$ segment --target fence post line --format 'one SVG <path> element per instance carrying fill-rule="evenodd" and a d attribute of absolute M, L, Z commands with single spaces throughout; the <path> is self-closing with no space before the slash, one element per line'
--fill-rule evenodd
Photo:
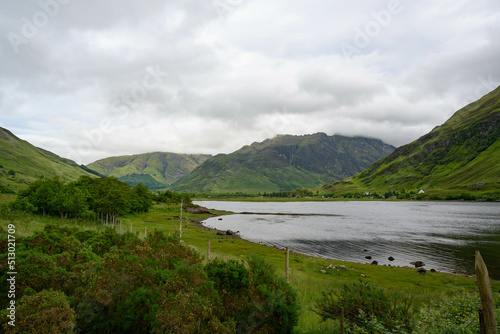
<path fill-rule="evenodd" d="M 498 331 L 496 323 L 494 306 L 493 301 L 487 268 L 481 256 L 479 251 L 476 251 L 475 256 L 475 270 L 477 278 L 477 282 L 480 295 L 482 311 L 483 311 L 485 332 L 487 334 L 498 334 Z"/>
<path fill-rule="evenodd" d="M 289 248 L 287 245 L 286 250 L 286 258 L 285 271 L 285 275 L 286 281 L 288 284 L 289 280 Z"/>

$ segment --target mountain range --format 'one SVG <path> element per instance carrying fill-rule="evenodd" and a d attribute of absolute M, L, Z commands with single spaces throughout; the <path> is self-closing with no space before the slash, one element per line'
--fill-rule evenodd
<path fill-rule="evenodd" d="M 393 192 L 424 191 L 430 194 L 450 194 L 473 193 L 477 194 L 490 193 L 500 198 L 500 86 L 487 95 L 457 111 L 451 118 L 425 135 L 414 141 L 398 148 L 391 154 L 385 158 L 378 161 L 356 176 L 331 184 L 325 185 L 322 191 L 341 193 L 351 192 L 356 193 L 369 191 L 376 192 Z"/>
<path fill-rule="evenodd" d="M 17 192 L 27 187 L 29 183 L 41 176 L 50 178 L 56 176 L 65 181 L 70 181 L 78 179 L 81 175 L 88 175 L 95 176 L 92 172 L 87 170 L 85 166 L 80 166 L 72 160 L 66 159 L 46 150 L 34 146 L 28 142 L 17 137 L 11 131 L 0 127 L 0 192 Z"/>
<path fill-rule="evenodd" d="M 170 189 L 177 191 L 204 192 L 271 192 L 292 190 L 301 187 L 315 187 L 359 173 L 371 164 L 393 152 L 395 148 L 377 139 L 358 137 L 353 138 L 337 135 L 329 136 L 323 133 L 309 135 L 296 136 L 290 135 L 282 135 L 246 146 L 230 154 L 219 154 L 209 159 L 195 169 L 189 174 L 173 184 Z"/>
<path fill-rule="evenodd" d="M 332 192 L 338 194 L 375 192 L 382 193 L 402 193 L 424 191 L 428 194 L 486 194 L 486 198 L 500 198 L 500 86 L 487 95 L 457 111 L 449 120 L 418 139 L 397 149 L 377 139 L 358 137 L 351 138 L 338 135 L 329 136 L 323 133 L 299 136 L 282 135 L 246 146 L 230 154 L 208 155 L 189 155 L 159 152 L 102 159 L 86 166 L 80 166 L 75 162 L 35 146 L 17 137 L 7 129 L 0 128 L 0 192 L 18 192 L 38 177 L 58 177 L 64 181 L 72 181 L 83 175 L 97 176 L 112 176 L 131 184 L 143 183 L 154 189 L 163 189 L 167 187 L 172 190 L 195 192 L 274 192 L 292 190 L 301 187 L 314 188 L 324 194 Z"/>
<path fill-rule="evenodd" d="M 194 169 L 211 157 L 211 155 L 193 154 L 179 154 L 164 152 L 155 152 L 135 155 L 112 157 L 102 159 L 88 165 L 87 167 L 106 176 L 111 176 L 115 177 L 119 180 L 134 185 L 141 183 L 146 185 L 151 189 L 162 189 L 190 173 Z"/>

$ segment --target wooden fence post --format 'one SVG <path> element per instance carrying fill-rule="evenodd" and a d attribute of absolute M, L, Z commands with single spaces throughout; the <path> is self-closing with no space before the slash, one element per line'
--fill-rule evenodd
<path fill-rule="evenodd" d="M 147 236 L 147 227 L 145 227 L 144 238 L 148 237 Z"/>
<path fill-rule="evenodd" d="M 486 332 L 484 320 L 484 316 L 483 309 L 481 308 L 479 308 L 479 318 L 480 330 L 480 334 L 486 334 Z"/>
<path fill-rule="evenodd" d="M 477 282 L 480 295 L 482 311 L 483 312 L 485 333 L 488 334 L 498 334 L 498 329 L 496 323 L 495 313 L 493 301 L 487 268 L 481 256 L 479 251 L 476 251 L 475 262 L 475 270 L 477 278 Z"/>
<path fill-rule="evenodd" d="M 210 261 L 210 240 L 208 240 L 208 244 L 207 255 L 207 261 Z"/>
<path fill-rule="evenodd" d="M 130 223 L 130 233 L 132 233 L 132 223 Z"/>
<path fill-rule="evenodd" d="M 340 322 L 340 334 L 344 334 L 344 308 L 342 307 L 341 306 Z"/>
<path fill-rule="evenodd" d="M 287 245 L 286 250 L 286 257 L 285 274 L 286 281 L 288 284 L 289 280 L 289 248 Z"/>

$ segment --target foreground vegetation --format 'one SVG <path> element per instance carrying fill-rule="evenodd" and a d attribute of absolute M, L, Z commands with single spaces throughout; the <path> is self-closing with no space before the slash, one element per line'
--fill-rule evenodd
<path fill-rule="evenodd" d="M 161 232 L 155 232 L 142 240 L 132 233 L 119 234 L 110 228 L 100 232 L 62 226 L 46 225 L 43 230 L 25 238 L 19 238 L 16 243 L 17 251 L 16 255 L 17 271 L 15 291 L 17 304 L 15 316 L 17 320 L 15 327 L 4 322 L 2 332 L 39 333 L 82 332 L 95 333 L 227 333 L 261 331 L 271 333 L 290 333 L 297 320 L 296 293 L 263 259 L 255 255 L 248 256 L 244 260 L 212 261 L 204 265 L 200 255 L 192 249 L 181 244 L 177 238 L 168 238 Z M 2 319 L 8 320 L 10 301 L 5 293 L 0 298 Z M 1 291 L 9 291 L 8 272 L 5 261 L 2 265 L 3 275 L 0 282 Z M 0 234 L 2 240 L 7 240 L 7 231 L 2 228 Z M 6 253 L 6 242 L 2 242 L 2 253 Z"/>
<path fill-rule="evenodd" d="M 178 261 L 176 265 L 183 265 L 164 277 L 163 285 L 179 279 L 178 286 L 183 288 L 193 279 L 210 281 L 222 301 L 240 305 L 242 295 L 232 300 L 224 294 L 244 287 L 249 291 L 244 268 L 250 273 L 249 261 L 255 261 L 255 253 L 270 265 L 262 265 L 271 273 L 270 264 L 275 268 L 273 276 L 283 284 L 284 270 L 284 252 L 280 250 L 225 236 L 217 236 L 214 231 L 202 228 L 190 220 L 198 219 L 197 215 L 184 212 L 185 224 L 182 244 L 175 238 L 162 237 L 156 233 L 144 238 L 144 226 L 150 231 L 156 230 L 174 235 L 178 229 L 180 205 L 156 204 L 150 212 L 123 218 L 123 226 L 132 224 L 133 232 L 120 235 L 105 226 L 54 217 L 29 216 L 14 212 L 3 216 L 2 225 L 14 224 L 19 238 L 25 237 L 18 247 L 19 281 L 18 319 L 34 314 L 37 299 L 49 305 L 61 305 L 61 314 L 67 314 L 73 326 L 84 326 L 78 315 L 86 317 L 106 309 L 110 319 L 100 319 L 107 327 L 96 327 L 102 332 L 112 332 L 118 327 L 117 319 L 126 320 L 124 326 L 133 326 L 135 319 L 126 309 L 137 303 L 144 305 L 140 314 L 144 318 L 150 302 L 147 291 L 132 292 L 138 287 L 134 281 L 139 280 L 151 290 L 150 271 L 138 265 L 151 256 L 149 263 L 158 265 L 156 252 L 144 252 L 155 248 L 158 241 L 172 253 L 173 249 L 195 260 L 191 265 Z M 318 305 L 326 295 L 337 294 L 342 301 L 343 286 L 363 282 L 388 294 L 397 291 L 397 295 L 410 296 L 413 300 L 411 329 L 417 333 L 415 325 L 428 329 L 433 324 L 439 325 L 444 333 L 451 328 L 466 328 L 470 325 L 469 331 L 454 331 L 454 333 L 476 333 L 478 298 L 473 278 L 442 273 L 421 275 L 411 268 L 384 267 L 315 258 L 293 253 L 290 257 L 291 274 L 290 284 L 297 294 L 296 301 L 300 309 L 293 333 L 334 333 L 338 331 L 338 316 L 321 318 Z M 368 328 L 393 328 L 371 312 L 373 305 L 359 304 L 356 318 L 346 319 L 346 326 L 356 333 Z M 211 261 L 206 261 L 207 243 L 211 239 Z M 196 309 L 194 301 L 188 298 L 184 309 Z M 344 265 L 348 270 L 328 269 L 329 264 L 336 266 Z M 119 299 L 115 289 L 126 292 L 127 298 Z M 500 284 L 493 281 L 493 291 L 500 292 Z M 180 274 L 193 274 L 183 283 Z M 92 322 L 85 327 L 90 333 L 96 324 Z M 233 283 L 225 272 L 237 277 Z M 226 327 L 232 330 L 233 323 L 225 323 Z M 85 300 L 93 305 L 85 309 Z M 273 306 L 284 302 L 278 298 Z M 79 238 L 67 237 L 71 232 Z M 41 308 L 37 313 L 41 315 L 45 314 Z M 53 246 L 43 249 L 45 243 Z M 333 308 L 333 314 L 341 314 Z M 212 327 L 204 327 L 209 333 Z M 118 281 L 111 280 L 116 274 Z M 6 240 L 4 232 L 0 239 Z M 198 323 L 201 319 L 191 318 Z M 30 275 L 22 278 L 22 273 Z M 7 281 L 2 277 L 2 285 Z M 206 304 L 207 300 L 197 300 Z"/>
<path fill-rule="evenodd" d="M 217 235 L 216 231 L 204 228 L 197 222 L 225 212 L 191 213 L 180 208 L 191 207 L 189 198 L 180 193 L 166 192 L 154 197 L 150 207 L 144 212 L 131 211 L 120 215 L 113 225 L 88 217 L 53 214 L 52 216 L 17 210 L 11 204 L 3 206 L 0 212 L 0 224 L 4 229 L 0 236 L 0 246 L 5 254 L 7 227 L 11 224 L 15 226 L 17 260 L 17 330 L 30 332 L 30 324 L 49 326 L 46 332 L 70 332 L 75 331 L 108 333 L 147 332 L 224 333 L 241 332 L 286 333 L 336 333 L 339 329 L 340 306 L 345 310 L 346 331 L 353 333 L 478 333 L 478 299 L 474 278 L 443 273 L 418 274 L 415 269 L 378 266 L 317 258 L 291 253 L 289 285 L 284 282 L 284 250 L 251 243 L 230 235 Z M 3 254 L 1 288 L 6 289 L 6 256 Z M 7 297 L 4 293 L 0 298 L 5 322 Z M 492 290 L 498 295 L 500 282 L 492 282 Z M 182 220 L 182 241 L 177 235 Z M 211 245 L 208 262 L 208 240 Z M 5 200 L 15 199 L 9 195 Z M 500 308 L 498 298 L 495 305 Z"/>

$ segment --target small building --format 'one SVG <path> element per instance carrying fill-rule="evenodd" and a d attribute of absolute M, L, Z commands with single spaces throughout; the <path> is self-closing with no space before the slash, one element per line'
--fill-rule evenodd
<path fill-rule="evenodd" d="M 423 194 L 426 192 L 422 189 L 420 189 L 418 193 L 419 194 Z"/>

